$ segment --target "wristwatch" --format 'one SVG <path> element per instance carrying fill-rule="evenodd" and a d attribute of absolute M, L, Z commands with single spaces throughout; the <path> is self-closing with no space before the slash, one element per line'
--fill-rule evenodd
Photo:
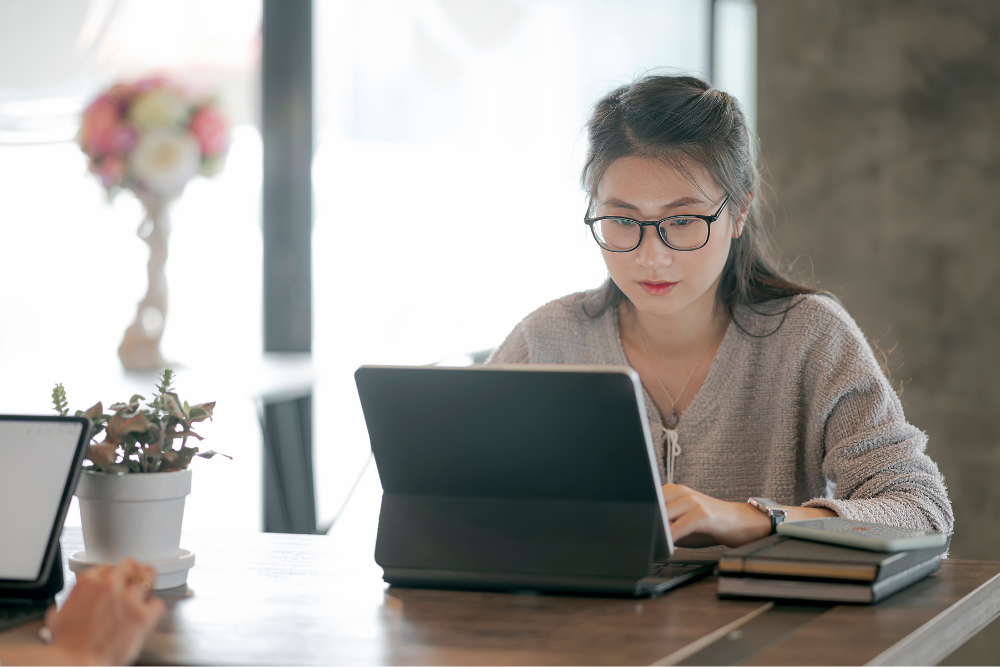
<path fill-rule="evenodd" d="M 752 506 L 760 511 L 769 517 L 771 522 L 771 529 L 770 534 L 775 534 L 777 529 L 778 524 L 783 522 L 787 514 L 787 510 L 781 505 L 769 499 L 760 497 L 750 497 L 747 502 Z"/>

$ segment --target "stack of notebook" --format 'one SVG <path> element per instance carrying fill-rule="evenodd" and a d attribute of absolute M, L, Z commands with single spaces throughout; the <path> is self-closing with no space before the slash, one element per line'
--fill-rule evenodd
<path fill-rule="evenodd" d="M 948 550 L 949 536 L 941 536 L 938 545 L 893 552 L 876 551 L 777 534 L 728 552 L 719 561 L 719 595 L 723 597 L 743 597 L 810 600 L 855 603 L 875 603 L 935 572 L 940 566 L 941 556 Z"/>

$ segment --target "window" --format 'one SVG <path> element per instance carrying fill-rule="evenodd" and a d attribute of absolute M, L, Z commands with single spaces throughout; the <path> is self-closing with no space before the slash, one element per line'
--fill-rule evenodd
<path fill-rule="evenodd" d="M 754 15 L 750 0 L 715 1 L 715 49 L 710 51 L 711 0 L 314 0 L 315 96 L 313 347 L 317 370 L 315 448 L 319 522 L 334 516 L 368 455 L 367 436 L 352 376 L 360 364 L 423 364 L 452 360 L 497 346 L 521 318 L 551 299 L 601 284 L 606 274 L 600 255 L 582 222 L 586 202 L 578 183 L 585 145 L 584 123 L 594 102 L 610 89 L 648 72 L 708 74 L 711 59 L 721 86 L 739 95 L 752 114 Z M 65 382 L 73 409 L 111 398 L 102 387 L 120 386 L 121 375 L 115 351 L 145 289 L 146 246 L 135 235 L 143 211 L 127 192 L 109 206 L 73 139 L 80 110 L 105 85 L 155 70 L 178 73 L 195 85 L 218 90 L 235 127 L 227 168 L 216 180 L 194 180 L 173 208 L 168 277 L 171 295 L 163 351 L 190 369 L 225 358 L 257 357 L 261 349 L 261 142 L 258 127 L 261 1 L 257 0 L 177 0 L 167 4 L 134 0 L 5 0 L 0 6 L 0 362 L 0 402 L 7 411 L 44 412 L 53 383 Z M 211 447 L 236 455 L 239 463 L 200 466 L 198 492 L 190 498 L 185 528 L 260 530 L 260 437 L 253 410 L 231 411 L 221 394 L 191 399 L 220 399 L 218 420 L 203 429 L 209 438 L 225 429 L 225 443 L 210 439 Z M 536 223 L 532 244 L 511 232 L 512 214 Z"/>
<path fill-rule="evenodd" d="M 586 202 L 578 184 L 586 138 L 583 126 L 595 100 L 613 88 L 647 72 L 708 74 L 710 3 L 706 0 L 635 0 L 628 2 L 586 0 L 317 0 L 315 17 L 317 149 L 313 175 L 316 209 L 313 245 L 314 287 L 314 352 L 323 374 L 317 393 L 317 468 L 320 515 L 331 515 L 367 455 L 367 435 L 351 373 L 361 364 L 429 364 L 497 346 L 520 319 L 551 299 L 599 285 L 607 275 L 599 253 L 582 222 Z M 716 53 L 720 60 L 745 57 L 735 37 L 754 25 L 730 20 L 729 12 L 716 20 L 734 41 Z M 514 234 L 509 222 L 513 214 L 536 222 L 532 244 Z M 727 64 L 727 77 L 736 84 L 742 70 Z"/>
<path fill-rule="evenodd" d="M 73 140 L 82 108 L 106 85 L 157 71 L 179 74 L 188 83 L 221 92 L 221 100 L 235 127 L 226 171 L 214 180 L 194 179 L 171 212 L 173 227 L 167 271 L 171 295 L 163 348 L 166 355 L 191 369 L 221 353 L 259 355 L 261 344 L 261 246 L 260 221 L 261 142 L 257 126 L 261 4 L 252 0 L 175 0 L 169 3 L 119 0 L 4 0 L 0 5 L 0 55 L 16 50 L 16 57 L 0 57 L 0 373 L 0 411 L 49 413 L 48 397 L 56 381 L 66 383 L 71 409 L 85 409 L 97 401 L 128 399 L 117 388 L 130 381 L 151 389 L 151 379 L 124 380 L 115 352 L 146 288 L 147 247 L 135 234 L 144 214 L 134 196 L 125 192 L 109 205 L 97 180 L 87 173 L 86 159 Z M 240 465 L 199 465 L 197 492 L 190 498 L 185 527 L 242 530 L 260 530 L 260 436 L 252 408 L 241 411 L 221 396 L 190 396 L 180 368 L 179 389 L 193 401 L 221 398 L 217 422 L 205 426 L 211 447 L 236 455 Z M 72 508 L 67 522 L 79 523 L 79 513 Z M 226 443 L 212 439 L 221 429 Z"/>

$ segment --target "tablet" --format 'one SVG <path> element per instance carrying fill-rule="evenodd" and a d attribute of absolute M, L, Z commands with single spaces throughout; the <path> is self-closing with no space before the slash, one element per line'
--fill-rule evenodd
<path fill-rule="evenodd" d="M 383 492 L 374 556 L 388 584 L 406 586 L 635 595 L 656 595 L 712 571 L 714 563 L 665 561 L 674 551 L 640 381 L 633 368 L 613 366 L 519 365 L 456 368 L 363 366 L 354 373 Z"/>
<path fill-rule="evenodd" d="M 880 552 L 896 552 L 944 546 L 949 537 L 942 533 L 925 531 L 904 527 L 871 523 L 836 517 L 782 523 L 776 528 L 779 534 L 801 539 L 828 543 Z"/>
<path fill-rule="evenodd" d="M 54 563 L 60 535 L 89 441 L 90 424 L 88 419 L 75 417 L 0 415 L 0 535 L 4 541 L 0 553 L 0 598 L 31 597 L 31 592 L 46 588 L 52 568 L 62 566 Z"/>

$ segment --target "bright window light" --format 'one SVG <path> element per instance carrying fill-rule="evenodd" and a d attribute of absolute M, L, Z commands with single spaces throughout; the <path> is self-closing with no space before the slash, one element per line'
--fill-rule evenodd
<path fill-rule="evenodd" d="M 315 0 L 317 150 L 313 174 L 315 194 L 314 263 L 314 354 L 323 373 L 317 392 L 317 485 L 321 518 L 332 516 L 368 454 L 368 439 L 352 375 L 360 364 L 421 364 L 468 359 L 468 353 L 496 347 L 521 318 L 548 301 L 601 284 L 607 275 L 600 254 L 582 221 L 586 204 L 578 182 L 586 145 L 583 125 L 595 100 L 615 87 L 649 72 L 708 75 L 710 3 L 705 0 L 634 0 L 627 3 L 571 0 Z"/>

